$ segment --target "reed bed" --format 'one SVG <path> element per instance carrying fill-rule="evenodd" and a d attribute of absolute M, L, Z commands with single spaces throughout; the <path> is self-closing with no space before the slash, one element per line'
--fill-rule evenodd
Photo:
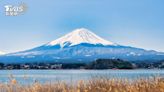
<path fill-rule="evenodd" d="M 132 81 L 130 81 L 126 79 L 117 79 L 99 78 L 94 78 L 90 80 L 86 81 L 81 80 L 77 83 L 73 84 L 62 82 L 48 83 L 42 84 L 38 82 L 34 82 L 33 84 L 29 85 L 22 85 L 17 82 L 17 80 L 13 79 L 8 83 L 7 84 L 1 83 L 0 86 L 0 92 L 164 92 L 164 81 L 162 78 L 156 77 L 155 78 L 147 79 L 140 79 Z"/>

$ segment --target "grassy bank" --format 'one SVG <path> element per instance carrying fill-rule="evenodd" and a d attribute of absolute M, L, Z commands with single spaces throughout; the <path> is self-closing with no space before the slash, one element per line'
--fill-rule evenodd
<path fill-rule="evenodd" d="M 49 83 L 41 84 L 38 82 L 33 83 L 32 85 L 28 85 L 24 86 L 19 84 L 16 79 L 12 79 L 10 83 L 5 84 L 1 83 L 0 86 L 0 92 L 164 92 L 164 80 L 161 78 L 142 79 L 141 79 L 131 82 L 128 80 L 124 79 L 124 80 L 101 78 L 97 78 L 87 81 L 82 81 L 82 80 L 77 83 L 78 84 L 73 85 L 67 84 L 63 82 L 53 83 Z"/>

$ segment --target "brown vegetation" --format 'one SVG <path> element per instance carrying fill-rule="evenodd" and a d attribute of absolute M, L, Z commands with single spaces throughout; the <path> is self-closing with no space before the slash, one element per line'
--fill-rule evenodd
<path fill-rule="evenodd" d="M 11 79 L 10 83 L 5 84 L 1 83 L 0 86 L 0 92 L 164 92 L 164 81 L 162 78 L 140 79 L 133 81 L 128 80 L 124 79 L 109 79 L 105 78 L 101 77 L 103 78 L 93 78 L 92 80 L 86 81 L 82 81 L 82 80 L 77 83 L 77 85 L 75 84 L 68 84 L 63 82 L 51 83 L 40 84 L 39 82 L 36 82 L 31 85 L 21 85 L 14 79 L 15 78 Z"/>

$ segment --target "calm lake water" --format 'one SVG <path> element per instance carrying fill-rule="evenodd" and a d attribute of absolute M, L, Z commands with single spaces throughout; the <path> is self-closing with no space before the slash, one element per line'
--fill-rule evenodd
<path fill-rule="evenodd" d="M 104 76 L 110 78 L 124 78 L 128 79 L 133 80 L 140 78 L 148 78 L 152 77 L 153 78 L 155 76 L 159 76 L 164 77 L 164 70 L 0 70 L 0 82 L 3 83 L 7 83 L 9 82 L 11 77 L 12 77 L 19 81 L 19 83 L 24 84 L 30 84 L 36 82 L 34 81 L 39 81 L 41 83 L 50 82 L 65 81 L 71 83 L 75 82 L 79 80 L 88 80 L 96 77 L 97 76 Z"/>

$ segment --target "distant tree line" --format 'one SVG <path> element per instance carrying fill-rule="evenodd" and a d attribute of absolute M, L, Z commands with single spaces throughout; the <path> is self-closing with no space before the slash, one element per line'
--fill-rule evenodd
<path fill-rule="evenodd" d="M 124 61 L 120 59 L 97 59 L 97 60 L 91 63 L 86 67 L 89 69 L 133 69 L 134 68 L 132 63 L 125 61 Z"/>
<path fill-rule="evenodd" d="M 90 63 L 85 64 L 87 63 L 33 63 L 17 64 L 6 64 L 0 63 L 0 69 L 136 69 L 138 68 L 149 69 L 160 68 L 158 69 L 164 68 L 164 60 L 153 62 L 147 62 L 149 61 L 141 62 L 134 62 L 126 61 L 119 59 L 98 59 Z"/>

